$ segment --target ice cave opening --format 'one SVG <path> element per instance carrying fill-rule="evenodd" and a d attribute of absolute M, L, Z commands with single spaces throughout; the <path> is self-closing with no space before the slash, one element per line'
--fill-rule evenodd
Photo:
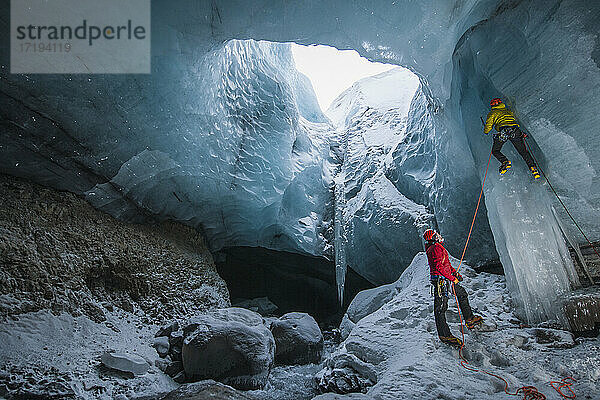
<path fill-rule="evenodd" d="M 234 247 L 224 249 L 215 255 L 215 261 L 219 275 L 226 281 L 232 304 L 254 307 L 262 314 L 282 315 L 289 312 L 305 312 L 311 314 L 323 327 L 337 327 L 349 303 L 358 292 L 374 287 L 371 283 L 349 268 L 347 272 L 344 297 L 345 301 L 341 308 L 337 295 L 335 269 L 334 263 L 324 258 L 287 252 L 271 250 L 259 247 Z M 266 306 L 271 306 L 272 310 L 262 310 Z"/>

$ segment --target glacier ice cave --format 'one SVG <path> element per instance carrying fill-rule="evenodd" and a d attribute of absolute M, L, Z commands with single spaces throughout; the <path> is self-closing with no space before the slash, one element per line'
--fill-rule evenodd
<path fill-rule="evenodd" d="M 267 297 L 286 310 L 303 303 L 303 311 L 314 312 L 326 303 L 327 315 L 338 313 L 336 297 L 347 307 L 360 290 L 391 284 L 392 291 L 411 286 L 403 273 L 423 250 L 422 233 L 429 227 L 439 230 L 451 255 L 461 257 L 484 178 L 483 197 L 464 259 L 471 267 L 501 263 L 506 279 L 506 300 L 525 324 L 569 328 L 565 299 L 587 285 L 569 251 L 587 243 L 558 200 L 562 201 L 592 242 L 600 241 L 600 112 L 600 2 L 579 0 L 319 1 L 156 1 L 152 2 L 151 74 L 134 75 L 9 74 L 10 42 L 3 36 L 0 46 L 0 169 L 3 175 L 73 194 L 121 222 L 139 224 L 179 223 L 202 235 L 219 273 L 227 280 L 231 297 Z M 328 111 L 319 108 L 310 80 L 296 69 L 289 43 L 353 49 L 367 59 L 401 67 L 358 81 L 335 99 Z M 517 114 L 535 157 L 557 193 L 556 197 L 543 179 L 535 182 L 514 148 L 506 144 L 502 151 L 514 162 L 509 174 L 499 175 L 494 157 L 485 176 L 492 139 L 482 134 L 481 118 L 487 114 L 492 97 L 501 97 Z M 310 292 L 308 298 L 276 286 L 290 279 Z M 3 2 L 1 24 L 9 30 L 9 2 Z M 360 327 L 348 311 L 342 326 Z M 298 298 L 284 308 L 286 295 Z M 111 274 L 110 283 L 116 287 L 121 281 Z"/>

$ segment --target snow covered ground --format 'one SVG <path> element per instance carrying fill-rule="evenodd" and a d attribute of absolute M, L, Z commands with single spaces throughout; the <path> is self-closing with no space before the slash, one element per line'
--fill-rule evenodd
<path fill-rule="evenodd" d="M 396 283 L 373 289 L 355 299 L 361 302 L 359 309 L 364 310 L 381 306 L 378 310 L 360 318 L 338 351 L 334 353 L 326 363 L 328 367 L 323 372 L 327 381 L 335 368 L 349 367 L 357 376 L 376 381 L 368 390 L 367 397 L 374 399 L 480 399 L 485 398 L 506 399 L 501 380 L 479 373 L 470 372 L 460 366 L 458 360 L 458 351 L 441 343 L 437 337 L 433 315 L 433 304 L 428 283 L 429 273 L 426 255 L 420 252 Z M 571 376 L 577 380 L 573 387 L 579 398 L 600 398 L 600 339 L 574 339 L 569 332 L 545 327 L 520 327 L 520 321 L 515 318 L 504 277 L 486 273 L 477 274 L 468 266 L 463 264 L 461 271 L 465 277 L 463 285 L 468 291 L 471 304 L 477 314 L 482 315 L 491 331 L 466 332 L 464 354 L 471 365 L 506 377 L 512 392 L 521 386 L 534 385 L 550 400 L 561 398 L 549 385 L 549 381 Z M 455 335 L 460 335 L 456 306 L 452 298 L 447 316 L 451 329 Z M 358 308 L 351 306 L 343 324 L 352 328 L 347 318 L 356 318 L 352 311 Z M 324 395 L 318 399 L 350 399 L 351 397 Z M 458 260 L 452 258 L 452 264 L 457 268 Z"/>
<path fill-rule="evenodd" d="M 112 399 L 121 394 L 130 399 L 150 395 L 165 394 L 179 386 L 153 364 L 159 357 L 152 344 L 158 326 L 144 322 L 143 313 L 139 310 L 134 314 L 115 308 L 113 312 L 106 312 L 107 320 L 103 323 L 95 323 L 85 316 L 74 317 L 66 312 L 56 316 L 46 310 L 23 314 L 18 319 L 0 324 L 0 359 L 3 365 L 0 375 L 0 389 L 5 385 L 11 389 L 20 388 L 11 394 L 19 398 L 36 398 Z M 133 377 L 106 368 L 100 364 L 100 356 L 106 349 L 141 356 L 151 365 L 147 374 Z M 7 394 L 0 392 L 1 397 Z"/>

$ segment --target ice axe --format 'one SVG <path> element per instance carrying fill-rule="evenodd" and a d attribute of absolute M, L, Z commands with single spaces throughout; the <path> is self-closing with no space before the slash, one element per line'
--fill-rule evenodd
<path fill-rule="evenodd" d="M 480 119 L 481 121 L 483 126 L 485 127 L 485 123 L 482 117 L 480 115 Z"/>

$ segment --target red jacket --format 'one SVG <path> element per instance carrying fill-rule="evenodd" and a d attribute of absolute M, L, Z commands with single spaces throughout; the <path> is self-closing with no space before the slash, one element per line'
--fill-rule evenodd
<path fill-rule="evenodd" d="M 455 275 L 456 271 L 451 265 L 449 260 L 449 256 L 447 250 L 443 247 L 441 243 L 436 242 L 427 246 L 426 251 L 430 268 L 430 274 L 442 276 L 452 281 L 456 279 Z"/>

